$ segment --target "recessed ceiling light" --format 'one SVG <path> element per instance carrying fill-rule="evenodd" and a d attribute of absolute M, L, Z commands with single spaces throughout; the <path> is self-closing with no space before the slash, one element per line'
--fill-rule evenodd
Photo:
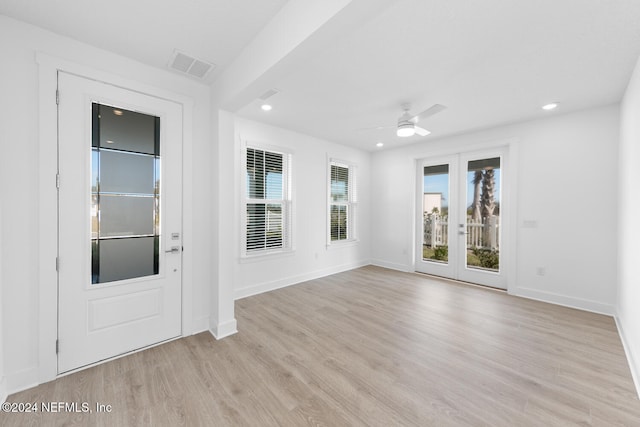
<path fill-rule="evenodd" d="M 558 107 L 558 103 L 556 102 L 552 102 L 554 103 L 550 103 L 543 106 L 542 109 L 547 110 L 547 111 L 552 110 Z"/>
<path fill-rule="evenodd" d="M 272 110 L 272 106 L 268 104 L 263 104 L 261 107 L 262 110 L 266 111 L 270 111 Z"/>
<path fill-rule="evenodd" d="M 377 142 L 379 143 L 376 143 L 377 148 L 378 147 L 382 147 L 384 144 L 381 142 Z"/>
<path fill-rule="evenodd" d="M 121 110 L 115 109 L 114 108 L 113 113 L 118 116 L 122 116 L 123 114 L 123 112 Z"/>

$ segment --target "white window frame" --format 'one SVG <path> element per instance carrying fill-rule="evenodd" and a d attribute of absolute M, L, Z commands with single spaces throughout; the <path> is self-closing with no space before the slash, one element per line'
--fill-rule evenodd
<path fill-rule="evenodd" d="M 242 194 L 241 221 L 241 259 L 248 259 L 270 255 L 284 254 L 288 254 L 294 251 L 292 228 L 293 230 L 292 178 L 292 161 L 293 153 L 288 150 L 266 144 L 251 142 L 245 142 L 242 151 Z M 260 199 L 250 198 L 247 192 L 247 151 L 250 149 L 282 155 L 283 160 L 282 199 Z M 280 204 L 282 207 L 282 247 L 274 248 L 255 249 L 247 250 L 247 208 L 248 204 Z"/>
<path fill-rule="evenodd" d="M 327 247 L 334 247 L 347 244 L 351 244 L 357 241 L 357 177 L 357 167 L 354 163 L 329 157 L 327 167 L 327 225 Z M 344 167 L 348 169 L 348 200 L 345 202 L 333 202 L 331 195 L 332 166 Z M 331 239 L 331 208 L 336 205 L 347 207 L 347 235 L 346 239 L 334 240 Z"/>

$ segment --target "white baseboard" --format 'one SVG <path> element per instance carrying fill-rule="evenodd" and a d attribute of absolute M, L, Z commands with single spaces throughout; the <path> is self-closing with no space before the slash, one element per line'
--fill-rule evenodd
<path fill-rule="evenodd" d="M 633 356 L 630 344 L 625 333 L 625 329 L 622 325 L 622 323 L 617 314 L 614 317 L 615 321 L 621 340 L 632 376 L 633 381 L 639 398 L 640 398 L 640 366 L 636 362 L 636 360 Z"/>
<path fill-rule="evenodd" d="M 558 305 L 611 316 L 615 315 L 615 309 L 614 305 L 583 299 L 527 288 L 518 287 L 513 291 L 509 290 L 509 294 Z"/>
<path fill-rule="evenodd" d="M 344 264 L 303 274 L 254 285 L 238 289 L 235 292 L 235 299 L 240 299 L 289 286 L 316 279 L 330 275 L 346 271 L 365 266 L 371 263 L 367 260 Z"/>
<path fill-rule="evenodd" d="M 7 395 L 10 395 L 39 385 L 38 372 L 38 368 L 31 368 L 12 374 L 6 375 L 6 387 L 5 391 Z"/>
<path fill-rule="evenodd" d="M 414 268 L 412 265 L 393 263 L 388 262 L 382 260 L 374 259 L 370 261 L 372 266 L 373 265 L 386 268 L 403 272 L 414 272 Z"/>
<path fill-rule="evenodd" d="M 212 325 L 209 329 L 210 333 L 218 340 L 229 336 L 234 334 L 238 332 L 237 329 L 237 323 L 236 319 L 232 319 L 227 321 L 220 323 L 216 325 Z"/>

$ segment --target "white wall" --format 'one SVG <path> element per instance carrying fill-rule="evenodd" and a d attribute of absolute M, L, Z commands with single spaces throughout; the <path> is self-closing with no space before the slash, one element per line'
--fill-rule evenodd
<path fill-rule="evenodd" d="M 234 314 L 234 301 L 235 297 L 234 278 L 234 272 L 235 254 L 232 249 L 235 243 L 236 236 L 233 229 L 230 225 L 234 223 L 237 214 L 233 207 L 236 202 L 236 187 L 232 175 L 238 172 L 234 167 L 234 159 L 236 151 L 235 142 L 235 119 L 234 115 L 219 108 L 217 97 L 212 96 L 212 113 L 211 120 L 212 134 L 215 139 L 211 162 L 216 167 L 213 176 L 213 186 L 216 190 L 212 196 L 213 213 L 212 218 L 213 228 L 214 256 L 213 260 L 215 274 L 214 279 L 216 284 L 217 292 L 211 292 L 210 332 L 217 338 L 222 338 L 237 332 L 237 324 Z"/>
<path fill-rule="evenodd" d="M 631 369 L 638 390 L 640 393 L 640 276 L 638 272 L 638 261 L 640 257 L 640 228 L 638 224 L 638 218 L 640 210 L 640 169 L 638 165 L 640 158 L 640 59 L 631 79 L 621 104 L 620 151 L 619 156 L 619 246 L 617 320 Z"/>
<path fill-rule="evenodd" d="M 3 265 L 1 281 L 3 298 L 2 315 L 5 327 L 3 344 L 5 349 L 4 370 L 10 392 L 38 383 L 38 359 L 39 309 L 38 305 L 39 269 L 52 266 L 52 259 L 38 259 L 39 245 L 44 236 L 50 236 L 56 230 L 38 229 L 40 191 L 38 166 L 39 138 L 38 123 L 39 99 L 38 66 L 35 59 L 36 53 L 40 52 L 152 87 L 193 99 L 193 120 L 189 131 L 192 136 L 193 163 L 185 166 L 185 181 L 194 183 L 184 191 L 193 195 L 193 203 L 184 210 L 190 214 L 185 219 L 185 229 L 192 228 L 192 233 L 184 236 L 185 249 L 191 252 L 192 270 L 184 273 L 187 280 L 193 283 L 192 327 L 197 331 L 208 327 L 209 302 L 209 289 L 212 283 L 210 205 L 211 184 L 210 171 L 210 98 L 209 87 L 171 73 L 149 67 L 139 63 L 5 17 L 0 15 L 0 49 L 3 59 L 0 69 L 0 140 L 2 154 L 0 158 L 0 193 L 4 207 L 0 228 L 1 234 L 0 248 Z"/>
<path fill-rule="evenodd" d="M 6 399 L 7 395 L 7 387 L 5 375 L 4 364 L 4 344 L 3 335 L 4 337 L 3 328 L 4 323 L 3 318 L 4 314 L 4 310 L 2 310 L 3 305 L 2 290 L 2 257 L 0 251 L 0 403 L 4 403 Z M 0 226 L 2 223 L 2 214 L 3 204 L 0 198 Z M 2 229 L 0 227 L 0 236 L 2 235 L 1 232 Z"/>
<path fill-rule="evenodd" d="M 233 203 L 234 214 L 233 237 L 229 247 L 233 254 L 235 294 L 238 298 L 368 264 L 370 257 L 370 185 L 370 153 L 315 138 L 291 131 L 243 119 L 236 118 L 235 161 L 228 163 L 229 171 L 221 175 L 234 177 L 234 193 L 236 197 Z M 240 260 L 241 226 L 240 222 L 242 166 L 240 162 L 243 140 L 280 147 L 293 152 L 292 170 L 294 218 L 293 236 L 295 249 L 293 254 L 246 260 Z M 335 158 L 354 163 L 357 167 L 358 204 L 357 215 L 358 243 L 336 247 L 327 247 L 327 157 Z"/>
<path fill-rule="evenodd" d="M 616 105 L 563 115 L 550 114 L 544 119 L 498 127 L 437 140 L 430 140 L 399 149 L 378 152 L 373 155 L 371 188 L 375 189 L 372 219 L 372 257 L 376 264 L 409 271 L 414 269 L 413 251 L 414 243 L 413 211 L 416 181 L 415 160 L 446 151 L 462 151 L 467 147 L 513 139 L 519 158 L 512 158 L 517 172 L 517 209 L 516 218 L 517 234 L 515 274 L 508 278 L 508 289 L 510 293 L 613 315 L 616 298 L 616 281 L 617 229 L 616 225 L 619 110 Z M 522 228 L 523 220 L 538 222 L 536 229 Z M 544 276 L 537 275 L 538 266 L 547 270 Z"/>

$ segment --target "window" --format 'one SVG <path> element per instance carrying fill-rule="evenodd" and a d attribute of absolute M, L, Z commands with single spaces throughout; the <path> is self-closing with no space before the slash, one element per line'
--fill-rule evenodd
<path fill-rule="evenodd" d="M 251 255 L 272 252 L 279 252 L 291 249 L 290 219 L 291 215 L 290 182 L 290 155 L 282 152 L 268 151 L 256 148 L 246 147 L 246 187 L 244 232 L 245 230 L 244 243 L 245 255 Z"/>
<path fill-rule="evenodd" d="M 328 215 L 329 225 L 329 233 L 328 240 L 329 244 L 344 241 L 351 241 L 356 239 L 355 228 L 356 192 L 355 177 L 355 166 L 332 160 L 329 164 L 329 211 Z"/>

